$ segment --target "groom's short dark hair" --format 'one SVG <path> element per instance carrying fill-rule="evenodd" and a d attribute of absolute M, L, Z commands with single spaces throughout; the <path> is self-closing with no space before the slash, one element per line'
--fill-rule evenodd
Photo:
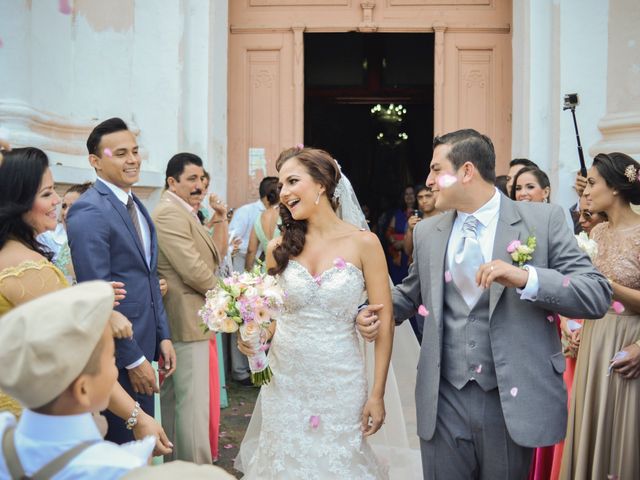
<path fill-rule="evenodd" d="M 450 145 L 451 149 L 447 157 L 457 171 L 465 162 L 469 162 L 474 165 L 484 180 L 491 183 L 495 183 L 495 152 L 493 144 L 489 137 L 481 134 L 473 129 L 463 129 L 457 131 L 451 132 L 444 135 L 435 137 L 433 143 L 433 149 L 440 145 Z"/>
<path fill-rule="evenodd" d="M 127 124 L 121 119 L 117 117 L 113 117 L 102 122 L 95 127 L 90 134 L 87 140 L 87 147 L 89 154 L 95 155 L 100 157 L 99 147 L 103 136 L 120 131 L 128 130 Z"/>

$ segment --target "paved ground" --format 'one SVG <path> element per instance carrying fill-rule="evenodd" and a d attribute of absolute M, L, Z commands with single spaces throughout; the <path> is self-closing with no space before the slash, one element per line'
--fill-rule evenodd
<path fill-rule="evenodd" d="M 233 463 L 251 416 L 257 396 L 259 392 L 259 388 L 251 387 L 244 387 L 230 380 L 227 384 L 227 389 L 229 400 L 229 407 L 222 409 L 221 414 L 220 436 L 219 443 L 219 459 L 216 465 L 224 469 L 239 478 L 242 474 L 233 468 Z"/>

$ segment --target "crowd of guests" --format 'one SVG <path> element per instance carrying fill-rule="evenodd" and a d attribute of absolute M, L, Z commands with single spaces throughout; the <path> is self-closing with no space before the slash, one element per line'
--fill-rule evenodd
<path fill-rule="evenodd" d="M 248 387 L 251 383 L 247 359 L 237 348 L 237 340 L 204 333 L 196 317 L 206 294 L 224 274 L 253 269 L 271 239 L 280 235 L 278 178 L 265 176 L 259 187 L 260 200 L 238 208 L 230 222 L 227 206 L 216 194 L 208 194 L 209 177 L 199 156 L 189 153 L 175 154 L 167 164 L 165 189 L 157 206 L 151 214 L 131 190 L 139 178 L 141 160 L 136 139 L 123 121 L 114 117 L 97 125 L 87 140 L 89 160 L 97 175 L 96 182 L 73 185 L 59 198 L 46 154 L 37 148 L 14 148 L 0 143 L 0 343 L 13 346 L 0 352 L 5 372 L 0 383 L 0 408 L 22 417 L 17 424 L 10 415 L 0 416 L 0 432 L 10 432 L 20 460 L 0 454 L 0 475 L 8 471 L 31 475 L 76 445 L 82 445 L 64 465 L 108 479 L 145 464 L 150 454 L 209 465 L 218 458 L 219 409 L 227 404 L 224 359 L 229 359 L 232 379 Z M 640 204 L 640 164 L 624 153 L 597 154 L 586 178 L 578 175 L 574 186 L 580 200 L 570 209 L 576 233 L 583 231 L 598 244 L 593 263 L 610 280 L 615 300 L 607 316 L 597 321 L 567 318 L 550 313 L 549 320 L 557 323 L 567 364 L 555 371 L 564 378 L 570 399 L 566 442 L 536 449 L 530 471 L 530 479 L 617 478 L 640 478 L 640 293 L 640 218 L 630 206 Z M 419 221 L 436 215 L 434 192 L 427 186 L 407 187 L 403 192 L 402 207 L 393 212 L 383 233 L 386 241 L 390 274 L 395 284 L 402 281 L 413 258 L 413 230 Z M 551 203 L 549 176 L 529 159 L 513 159 L 508 174 L 496 179 L 496 187 L 515 201 Z M 118 445 L 137 439 L 144 441 L 137 450 L 118 449 L 101 437 Z M 154 394 L 161 395 L 162 425 L 154 419 Z M 417 336 L 421 336 L 424 317 L 411 320 Z M 158 361 L 159 380 L 151 362 Z M 49 442 L 56 445 L 41 449 L 36 446 Z M 69 415 L 79 415 L 75 425 Z"/>
<path fill-rule="evenodd" d="M 607 276 L 613 287 L 615 301 L 608 315 L 598 321 L 585 321 L 551 314 L 550 320 L 556 322 L 567 363 L 563 374 L 569 398 L 569 417 L 566 442 L 535 449 L 529 476 L 531 480 L 590 478 L 640 478 L 640 433 L 637 428 L 640 412 L 639 394 L 640 360 L 640 290 L 640 217 L 630 206 L 640 204 L 640 164 L 623 153 L 598 154 L 586 178 L 577 173 L 574 188 L 580 200 L 569 211 L 576 233 L 584 232 L 597 243 L 597 256 L 592 259 L 596 267 Z M 396 211 L 386 233 L 390 253 L 388 263 L 399 268 L 404 263 L 399 260 L 400 239 L 404 240 L 403 251 L 410 264 L 413 244 L 412 231 L 418 221 L 439 213 L 428 199 L 434 195 L 425 187 L 406 187 L 404 197 L 405 207 Z M 548 175 L 529 159 L 517 158 L 510 162 L 508 174 L 496 178 L 496 187 L 505 195 L 516 201 L 551 203 L 551 186 Z M 411 321 L 417 336 L 421 338 L 423 318 L 417 316 Z"/>

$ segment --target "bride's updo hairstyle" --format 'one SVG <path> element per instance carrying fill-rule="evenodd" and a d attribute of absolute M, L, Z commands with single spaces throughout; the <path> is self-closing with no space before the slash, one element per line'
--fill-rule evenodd
<path fill-rule="evenodd" d="M 295 158 L 305 169 L 314 180 L 325 188 L 325 193 L 335 211 L 338 206 L 338 199 L 334 198 L 335 190 L 341 177 L 339 168 L 335 160 L 326 151 L 298 146 L 283 151 L 279 156 L 276 162 L 276 168 L 278 172 L 287 161 Z M 307 226 L 307 220 L 295 220 L 286 206 L 281 203 L 280 210 L 282 239 L 280 245 L 274 249 L 273 255 L 277 265 L 270 269 L 268 273 L 274 275 L 282 273 L 288 265 L 289 259 L 300 255 L 305 245 Z"/>
<path fill-rule="evenodd" d="M 627 154 L 617 152 L 606 154 L 602 153 L 597 155 L 594 159 L 593 165 L 609 187 L 619 192 L 621 198 L 625 201 L 635 205 L 640 205 L 640 164 Z"/>

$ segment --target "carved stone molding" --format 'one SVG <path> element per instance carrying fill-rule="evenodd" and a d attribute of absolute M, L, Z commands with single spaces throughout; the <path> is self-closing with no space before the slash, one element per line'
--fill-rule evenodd
<path fill-rule="evenodd" d="M 376 5 L 375 1 L 365 1 L 360 3 L 362 11 L 362 21 L 358 27 L 358 31 L 363 32 L 373 32 L 377 30 L 377 24 L 373 20 L 373 11 Z"/>
<path fill-rule="evenodd" d="M 356 28 L 360 31 L 374 31 L 384 33 L 430 33 L 435 31 L 431 26 L 424 24 L 411 24 L 403 21 L 396 26 L 382 26 L 376 23 L 370 26 L 374 30 L 366 30 L 364 26 L 360 23 L 357 27 L 351 26 L 321 25 L 305 26 L 305 33 L 339 33 L 351 31 Z M 486 33 L 507 34 L 511 33 L 511 25 L 507 23 L 502 24 L 487 25 L 473 24 L 452 24 L 447 26 L 447 33 Z M 288 26 L 266 26 L 257 25 L 253 26 L 245 25 L 231 25 L 230 30 L 231 34 L 254 34 L 277 33 L 286 33 L 291 32 L 292 27 Z"/>
<path fill-rule="evenodd" d="M 89 134 L 100 119 L 91 119 L 77 120 L 39 110 L 24 102 L 7 100 L 0 100 L 0 126 L 5 127 L 10 133 L 10 141 L 13 145 L 22 146 L 32 146 L 40 148 L 46 151 L 55 152 L 70 155 L 86 155 L 86 141 Z M 128 119 L 127 124 L 134 135 L 139 135 L 140 130 L 133 120 Z M 141 149 L 141 154 L 144 159 L 149 154 Z"/>
<path fill-rule="evenodd" d="M 640 159 L 640 112 L 631 112 L 615 113 L 609 114 L 602 118 L 598 124 L 598 127 L 602 134 L 602 139 L 589 148 L 589 153 L 593 157 L 599 153 L 609 153 L 615 151 L 622 152 L 632 156 L 637 159 Z"/>

